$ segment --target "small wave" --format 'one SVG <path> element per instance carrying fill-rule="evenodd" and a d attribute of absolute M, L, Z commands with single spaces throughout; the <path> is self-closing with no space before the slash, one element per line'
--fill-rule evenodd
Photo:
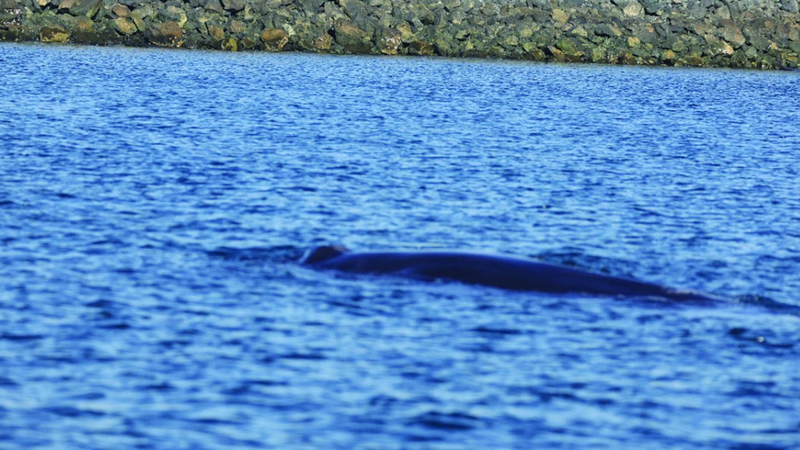
<path fill-rule="evenodd" d="M 733 298 L 733 302 L 736 303 L 748 305 L 755 305 L 777 312 L 791 314 L 800 315 L 800 306 L 779 302 L 768 297 L 755 294 L 745 294 Z"/>
<path fill-rule="evenodd" d="M 473 429 L 481 426 L 484 422 L 479 418 L 468 414 L 460 413 L 443 413 L 432 411 L 417 416 L 409 421 L 409 425 L 421 425 L 427 428 L 452 431 L 467 430 Z"/>
<path fill-rule="evenodd" d="M 284 263 L 293 262 L 299 260 L 306 248 L 291 246 L 272 246 L 270 247 L 248 247 L 244 248 L 224 247 L 220 247 L 207 251 L 207 254 L 212 257 L 235 261 L 244 261 L 263 262 L 267 261 L 279 263 Z"/>
<path fill-rule="evenodd" d="M 35 334 L 20 334 L 4 333 L 0 335 L 0 340 L 4 340 L 20 342 L 38 340 L 44 338 L 46 336 Z"/>

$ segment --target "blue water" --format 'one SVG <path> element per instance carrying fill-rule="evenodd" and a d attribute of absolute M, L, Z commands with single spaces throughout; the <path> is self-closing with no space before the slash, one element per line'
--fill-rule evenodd
<path fill-rule="evenodd" d="M 796 448 L 800 446 L 800 110 L 800 75 L 795 73 L 574 66 L 463 60 L 226 53 L 2 44 L 0 56 L 0 448 L 339 448 L 343 449 L 584 448 Z M 314 272 L 294 263 L 307 247 L 335 242 L 359 251 L 452 249 L 529 257 L 723 296 L 730 300 L 709 306 L 630 299 L 520 293 L 450 283 Z"/>

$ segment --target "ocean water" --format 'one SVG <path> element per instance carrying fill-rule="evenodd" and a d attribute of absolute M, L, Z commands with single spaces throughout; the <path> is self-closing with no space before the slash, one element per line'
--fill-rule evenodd
<path fill-rule="evenodd" d="M 333 448 L 350 449 L 577 448 L 799 448 L 800 442 L 800 77 L 799 73 L 556 65 L 470 60 L 227 53 L 0 44 L 0 448 Z M 714 305 L 678 304 L 648 299 L 519 293 L 454 283 L 316 272 L 295 263 L 308 247 L 331 242 L 359 251 L 451 249 L 527 257 L 724 296 L 727 300 Z"/>

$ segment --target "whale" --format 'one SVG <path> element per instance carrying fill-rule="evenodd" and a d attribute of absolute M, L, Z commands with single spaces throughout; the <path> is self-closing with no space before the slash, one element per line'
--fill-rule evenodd
<path fill-rule="evenodd" d="M 597 273 L 560 265 L 533 260 L 506 256 L 453 252 L 353 252 L 341 245 L 327 245 L 309 248 L 298 262 L 312 269 L 357 274 L 382 275 L 392 275 L 428 281 L 449 281 L 472 285 L 479 285 L 513 291 L 537 292 L 555 294 L 587 294 L 601 296 L 653 298 L 687 302 L 715 302 L 722 299 L 713 295 L 697 291 L 678 289 L 632 279 Z"/>

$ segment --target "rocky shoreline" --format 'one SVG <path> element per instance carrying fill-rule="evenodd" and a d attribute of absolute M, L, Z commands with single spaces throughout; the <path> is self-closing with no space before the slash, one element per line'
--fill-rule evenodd
<path fill-rule="evenodd" d="M 800 17 L 798 0 L 331 0 L 0 0 L 0 41 L 32 41 L 102 45 L 152 46 L 196 49 L 288 51 L 359 54 L 410 55 L 438 55 L 452 57 L 485 57 L 527 60 L 624 64 L 778 69 L 797 69 L 800 52 Z"/>

